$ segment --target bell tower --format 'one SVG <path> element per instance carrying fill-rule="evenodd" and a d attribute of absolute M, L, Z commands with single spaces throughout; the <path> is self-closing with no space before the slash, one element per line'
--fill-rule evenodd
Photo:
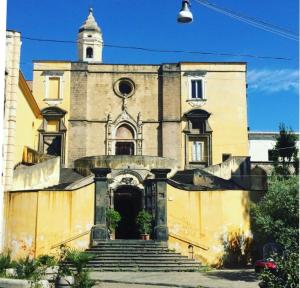
<path fill-rule="evenodd" d="M 94 62 L 102 62 L 103 39 L 101 30 L 94 18 L 93 14 L 93 10 L 94 9 L 90 8 L 88 17 L 84 23 L 80 28 L 78 34 L 78 57 L 79 61 Z"/>

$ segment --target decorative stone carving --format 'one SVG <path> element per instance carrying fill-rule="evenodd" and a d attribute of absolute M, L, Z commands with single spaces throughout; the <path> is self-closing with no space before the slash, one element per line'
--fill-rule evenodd
<path fill-rule="evenodd" d="M 206 104 L 206 99 L 190 99 L 186 101 L 188 102 L 188 104 L 193 107 L 201 107 Z"/>
<path fill-rule="evenodd" d="M 125 124 L 129 125 L 132 129 L 134 133 L 134 137 L 133 141 L 135 142 L 135 155 L 142 155 L 143 128 L 142 130 L 143 125 L 142 120 L 141 113 L 138 113 L 137 120 L 136 120 L 128 113 L 127 109 L 126 98 L 123 98 L 123 110 L 115 120 L 116 121 L 112 121 L 111 114 L 108 114 L 107 118 L 106 131 L 106 151 L 107 155 L 114 155 L 114 144 L 117 139 L 115 138 L 117 129 L 122 125 Z"/>

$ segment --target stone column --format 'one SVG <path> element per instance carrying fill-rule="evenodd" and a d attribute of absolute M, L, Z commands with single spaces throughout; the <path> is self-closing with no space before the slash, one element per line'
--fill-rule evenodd
<path fill-rule="evenodd" d="M 167 174 L 172 170 L 170 169 L 152 169 L 151 172 L 155 175 L 155 179 L 154 180 L 156 183 L 156 212 L 155 221 L 154 234 L 155 240 L 162 241 L 167 241 L 168 239 L 167 215 L 167 197 L 166 193 L 167 187 Z"/>
<path fill-rule="evenodd" d="M 91 235 L 92 245 L 96 245 L 98 240 L 106 240 L 108 235 L 106 223 L 106 210 L 108 206 L 108 191 L 107 174 L 111 173 L 111 168 L 95 168 L 90 170 L 95 174 L 94 182 L 95 180 L 95 191 L 94 222 L 94 226 L 92 229 L 92 237 Z"/>

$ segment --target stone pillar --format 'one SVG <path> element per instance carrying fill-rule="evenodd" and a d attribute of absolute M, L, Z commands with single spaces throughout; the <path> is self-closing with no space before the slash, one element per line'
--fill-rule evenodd
<path fill-rule="evenodd" d="M 111 168 L 95 168 L 90 170 L 95 174 L 95 191 L 94 222 L 94 226 L 92 229 L 92 236 L 91 234 L 92 245 L 96 245 L 98 240 L 106 240 L 108 237 L 106 222 L 106 210 L 108 206 L 108 191 L 107 174 L 111 173 Z"/>
<path fill-rule="evenodd" d="M 156 206 L 154 234 L 155 240 L 162 241 L 167 241 L 168 239 L 167 215 L 167 197 L 166 193 L 167 187 L 167 174 L 172 170 L 170 169 L 152 169 L 151 172 L 155 175 L 155 179 L 154 180 L 156 183 Z"/>

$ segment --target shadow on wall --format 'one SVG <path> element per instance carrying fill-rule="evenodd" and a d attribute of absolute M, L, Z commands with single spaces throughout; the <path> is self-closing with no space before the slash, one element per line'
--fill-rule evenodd
<path fill-rule="evenodd" d="M 251 233 L 243 231 L 239 229 L 234 231 L 232 231 L 224 234 L 221 239 L 223 246 L 224 252 L 223 257 L 219 259 L 219 263 L 216 265 L 218 269 L 222 267 L 227 268 L 232 268 L 245 267 L 252 263 L 251 251 L 252 243 L 253 242 Z"/>

